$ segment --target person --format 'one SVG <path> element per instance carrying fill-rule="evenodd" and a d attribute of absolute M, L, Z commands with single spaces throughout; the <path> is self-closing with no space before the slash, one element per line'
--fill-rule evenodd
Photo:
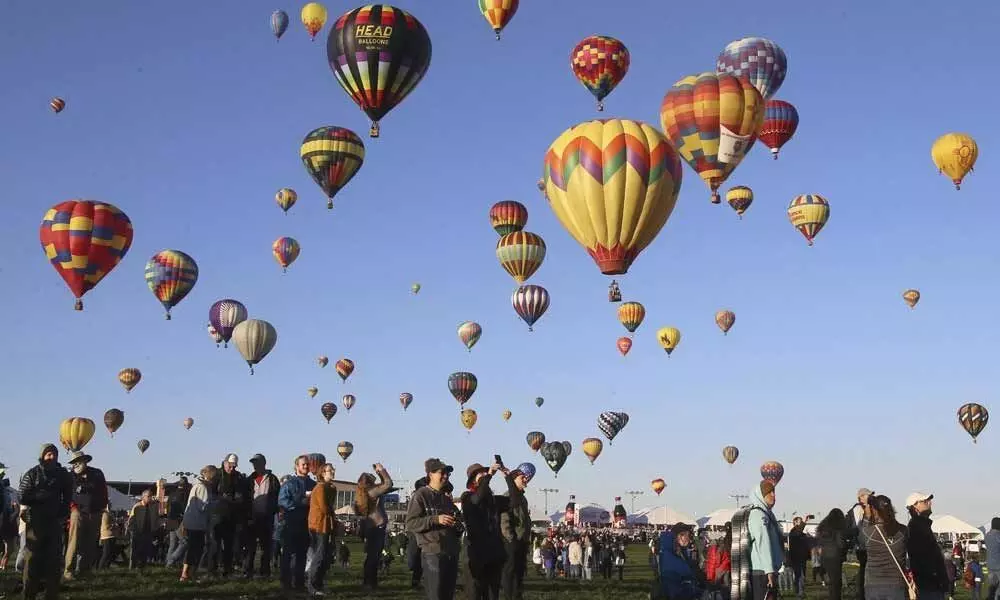
<path fill-rule="evenodd" d="M 842 571 L 848 545 L 848 529 L 847 520 L 842 510 L 835 507 L 819 524 L 816 531 L 821 567 L 826 577 L 827 592 L 829 600 L 841 600 L 843 582 Z"/>
<path fill-rule="evenodd" d="M 467 468 L 466 490 L 461 497 L 462 514 L 465 525 L 466 583 L 462 589 L 467 600 L 498 600 L 502 570 L 506 557 L 503 540 L 500 529 L 500 514 L 510 497 L 494 497 L 490 487 L 492 477 L 503 469 L 501 464 L 495 462 L 488 468 L 479 463 L 474 463 Z"/>
<path fill-rule="evenodd" d="M 727 523 L 725 535 L 709 547 L 706 553 L 705 568 L 705 573 L 707 585 L 711 598 L 725 598 L 728 594 L 729 579 L 731 567 L 731 556 L 732 534 L 731 523 Z"/>
<path fill-rule="evenodd" d="M 971 600 L 981 600 L 981 593 L 983 577 L 983 569 L 978 559 L 978 555 L 970 552 L 968 557 L 968 561 L 966 565 L 964 576 L 966 587 L 970 590 Z M 993 600 L 991 597 L 989 600 Z"/>
<path fill-rule="evenodd" d="M 821 555 L 821 550 L 818 543 L 814 543 L 811 549 L 812 582 L 815 583 L 820 582 L 825 588 L 826 584 Z"/>
<path fill-rule="evenodd" d="M 186 476 L 180 476 L 174 489 L 167 497 L 166 526 L 168 537 L 168 546 L 165 566 L 172 567 L 183 561 L 187 546 L 187 539 L 183 536 L 180 526 L 186 508 L 191 486 Z"/>
<path fill-rule="evenodd" d="M 458 573 L 459 545 L 460 532 L 454 504 L 445 493 L 447 482 L 454 468 L 437 458 L 431 458 L 425 461 L 424 469 L 428 479 L 428 485 L 416 491 L 409 501 L 406 519 L 407 530 L 412 531 L 421 551 L 424 586 L 428 600 L 453 600 Z"/>
<path fill-rule="evenodd" d="M 578 536 L 574 535 L 568 545 L 568 550 L 569 568 L 568 577 L 574 579 L 578 579 L 582 578 L 583 548 Z"/>
<path fill-rule="evenodd" d="M 800 599 L 804 598 L 805 592 L 805 569 L 810 556 L 809 539 L 805 531 L 805 520 L 797 515 L 793 520 L 793 525 L 788 535 L 788 550 L 789 562 L 792 572 L 795 592 Z"/>
<path fill-rule="evenodd" d="M 415 534 L 411 531 L 404 531 L 407 540 L 406 551 L 407 565 L 411 572 L 411 588 L 416 589 L 420 584 L 422 576 L 421 555 L 421 551 L 415 539 Z M 428 481 L 426 477 L 422 477 L 417 479 L 414 485 L 414 492 L 427 485 Z"/>
<path fill-rule="evenodd" d="M 778 573 L 784 563 L 782 536 L 777 520 L 772 511 L 776 502 L 775 487 L 772 481 L 762 480 L 759 484 L 753 487 L 750 493 L 751 510 L 748 515 L 747 522 L 750 539 L 750 553 L 752 598 L 763 599 L 769 594 L 775 595 L 778 585 Z"/>
<path fill-rule="evenodd" d="M 920 600 L 943 600 L 950 587 L 943 554 L 937 544 L 936 537 L 932 531 L 931 518 L 933 494 L 914 492 L 907 497 L 906 507 L 911 517 L 908 526 L 907 551 L 910 569 Z"/>
<path fill-rule="evenodd" d="M 695 558 L 690 555 L 688 548 L 691 544 L 693 532 L 691 526 L 684 523 L 678 523 L 660 535 L 658 562 L 660 587 L 666 597 L 672 600 L 693 600 L 702 596 L 702 578 Z"/>
<path fill-rule="evenodd" d="M 265 578 L 270 577 L 271 572 L 274 520 L 278 510 L 278 497 L 280 486 L 279 480 L 271 471 L 266 469 L 266 457 L 258 452 L 250 460 L 254 470 L 245 480 L 246 489 L 245 496 L 249 502 L 244 568 L 244 579 L 252 579 L 254 572 L 254 565 L 258 546 L 261 553 L 259 575 Z"/>
<path fill-rule="evenodd" d="M 867 551 L 867 562 L 865 580 L 865 597 L 870 600 L 908 600 L 907 582 L 902 567 L 906 564 L 907 548 L 907 529 L 896 521 L 895 511 L 889 498 L 883 495 L 875 495 L 868 498 L 870 510 L 869 518 L 863 523 L 860 531 L 861 541 Z"/>
<path fill-rule="evenodd" d="M 6 466 L 0 463 L 0 550 L 2 550 L 2 557 L 0 557 L 0 571 L 5 571 L 10 562 L 15 562 L 19 549 L 19 506 L 11 492 L 10 483 L 6 476 Z"/>
<path fill-rule="evenodd" d="M 556 551 L 552 540 L 546 539 L 541 546 L 541 554 L 543 569 L 546 579 L 554 579 L 555 574 Z"/>
<path fill-rule="evenodd" d="M 107 569 L 112 563 L 113 559 L 117 553 L 116 534 L 114 528 L 114 521 L 111 514 L 111 504 L 109 503 L 101 513 L 100 532 L 100 547 L 101 551 L 100 558 L 97 568 L 101 570 Z"/>
<path fill-rule="evenodd" d="M 234 554 L 237 541 L 242 535 L 247 518 L 246 487 L 246 478 L 238 469 L 238 455 L 230 453 L 222 463 L 218 484 L 218 509 L 216 514 L 218 521 L 212 531 L 219 553 L 219 561 L 214 565 L 221 568 L 222 577 L 228 577 L 232 572 Z"/>
<path fill-rule="evenodd" d="M 392 489 L 393 481 L 382 464 L 374 464 L 373 467 L 379 479 L 377 484 L 375 476 L 370 473 L 362 473 L 358 480 L 355 496 L 356 514 L 362 518 L 360 525 L 366 554 L 363 570 L 363 585 L 366 590 L 372 591 L 377 587 L 380 556 L 385 544 L 388 519 L 384 505 L 384 495 Z"/>
<path fill-rule="evenodd" d="M 865 576 L 867 560 L 867 552 L 860 532 L 862 527 L 871 519 L 871 509 L 869 505 L 869 499 L 874 495 L 870 489 L 863 487 L 857 491 L 857 501 L 848 512 L 846 516 L 847 520 L 846 524 L 849 540 L 849 546 L 853 544 L 859 565 L 856 577 L 858 600 L 865 600 L 864 590 L 865 586 Z"/>
<path fill-rule="evenodd" d="M 501 582 L 505 600 L 521 600 L 523 596 L 523 583 L 527 568 L 527 557 L 531 533 L 531 520 L 529 507 L 525 494 L 527 486 L 536 473 L 535 465 L 526 462 L 520 464 L 512 471 L 506 474 L 507 484 L 506 500 L 500 514 L 500 526 L 505 548 L 505 554 L 507 558 L 502 567 Z"/>
<path fill-rule="evenodd" d="M 93 458 L 89 455 L 77 450 L 71 454 L 68 463 L 72 469 L 73 491 L 73 498 L 70 505 L 70 518 L 66 546 L 63 577 L 68 581 L 74 578 L 74 565 L 79 576 L 86 576 L 94 564 L 99 534 L 100 516 L 108 503 L 108 492 L 105 477 L 102 471 L 89 465 Z"/>
<path fill-rule="evenodd" d="M 198 479 L 192 487 L 182 520 L 183 534 L 187 539 L 187 548 L 180 578 L 180 582 L 187 582 L 194 576 L 201 561 L 212 519 L 212 514 L 215 504 L 215 492 L 218 476 L 218 468 L 213 465 L 206 465 L 200 472 Z"/>
<path fill-rule="evenodd" d="M 613 561 L 618 573 L 618 580 L 623 582 L 623 575 L 627 557 L 624 543 L 620 543 L 613 549 Z"/>
<path fill-rule="evenodd" d="M 997 598 L 997 594 L 1000 589 L 1000 517 L 993 517 L 991 520 L 991 526 L 990 531 L 986 534 L 983 544 L 986 554 L 986 569 L 988 572 L 988 579 L 986 600 L 993 600 Z"/>
<path fill-rule="evenodd" d="M 23 576 L 23 598 L 35 598 L 44 582 L 46 598 L 51 600 L 59 597 L 62 560 L 61 549 L 64 523 L 69 516 L 73 492 L 73 481 L 68 472 L 58 463 L 58 450 L 54 444 L 47 443 L 41 446 L 38 465 L 34 466 L 24 473 L 19 483 L 19 496 L 22 507 L 21 518 L 26 522 L 26 546 Z"/>
<path fill-rule="evenodd" d="M 311 494 L 308 515 L 309 545 L 306 558 L 306 587 L 310 596 L 323 596 L 324 580 L 329 567 L 330 557 L 335 544 L 336 521 L 335 517 L 337 490 L 333 483 L 336 471 L 334 465 L 327 463 L 320 468 L 318 481 Z"/>
<path fill-rule="evenodd" d="M 153 557 L 153 539 L 158 527 L 158 504 L 153 499 L 152 489 L 144 489 L 141 494 L 139 501 L 130 510 L 125 529 L 131 538 L 130 548 L 129 569 L 144 568 Z"/>
<path fill-rule="evenodd" d="M 307 550 L 309 544 L 308 523 L 309 500 L 315 483 L 309 476 L 308 455 L 299 455 L 294 462 L 295 473 L 280 487 L 278 501 L 284 526 L 281 542 L 280 579 L 282 589 L 287 592 L 293 590 L 305 591 L 305 565 Z M 294 558 L 294 573 L 292 568 Z"/>
<path fill-rule="evenodd" d="M 350 550 L 346 543 L 346 540 L 341 540 L 340 545 L 338 551 L 338 560 L 340 564 L 342 570 L 346 571 L 350 565 Z"/>

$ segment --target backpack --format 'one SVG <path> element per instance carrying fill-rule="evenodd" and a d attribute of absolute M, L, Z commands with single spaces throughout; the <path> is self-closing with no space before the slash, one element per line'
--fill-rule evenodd
<path fill-rule="evenodd" d="M 753 600 L 751 577 L 752 569 L 750 553 L 751 549 L 751 541 L 749 529 L 749 516 L 752 510 L 763 510 L 755 506 L 747 506 L 742 508 L 734 514 L 731 521 L 732 539 L 730 551 L 731 569 L 730 600 Z"/>

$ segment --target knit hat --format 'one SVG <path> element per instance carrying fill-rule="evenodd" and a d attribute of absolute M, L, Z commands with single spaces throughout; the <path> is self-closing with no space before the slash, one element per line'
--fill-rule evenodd
<path fill-rule="evenodd" d="M 41 449 L 39 455 L 39 461 L 43 458 L 45 454 L 49 452 L 55 452 L 58 456 L 58 449 L 54 444 L 50 443 L 42 444 Z"/>
<path fill-rule="evenodd" d="M 760 491 L 762 497 L 765 497 L 774 492 L 775 488 L 774 483 L 769 480 L 762 480 L 759 487 Z"/>

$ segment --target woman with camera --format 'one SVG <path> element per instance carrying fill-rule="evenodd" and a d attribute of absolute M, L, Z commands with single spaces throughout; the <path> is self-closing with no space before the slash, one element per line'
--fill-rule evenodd
<path fill-rule="evenodd" d="M 372 466 L 380 481 L 371 473 L 363 473 L 359 478 L 355 498 L 355 513 L 362 518 L 359 524 L 361 537 L 364 541 L 366 555 L 363 571 L 363 586 L 368 591 L 372 591 L 377 587 L 379 563 L 385 543 L 388 519 L 384 506 L 384 495 L 392 489 L 393 481 L 382 464 L 378 463 Z"/>

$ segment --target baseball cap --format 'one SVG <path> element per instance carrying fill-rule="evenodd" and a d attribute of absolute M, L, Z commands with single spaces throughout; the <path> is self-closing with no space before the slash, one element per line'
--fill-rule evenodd
<path fill-rule="evenodd" d="M 914 492 L 909 495 L 906 500 L 905 506 L 908 508 L 913 506 L 917 503 L 927 500 L 933 500 L 933 494 L 929 494 L 921 492 Z"/>
<path fill-rule="evenodd" d="M 425 461 L 425 473 L 430 473 L 441 470 L 444 470 L 449 473 L 453 472 L 453 467 L 446 464 L 438 458 L 430 458 Z"/>
<path fill-rule="evenodd" d="M 235 454 L 229 454 L 224 462 L 231 463 L 235 466 L 239 465 L 238 464 L 238 456 Z"/>
<path fill-rule="evenodd" d="M 259 453 L 253 455 L 250 459 L 250 464 L 254 464 L 258 462 L 266 463 L 266 459 L 264 455 L 263 455 Z"/>

